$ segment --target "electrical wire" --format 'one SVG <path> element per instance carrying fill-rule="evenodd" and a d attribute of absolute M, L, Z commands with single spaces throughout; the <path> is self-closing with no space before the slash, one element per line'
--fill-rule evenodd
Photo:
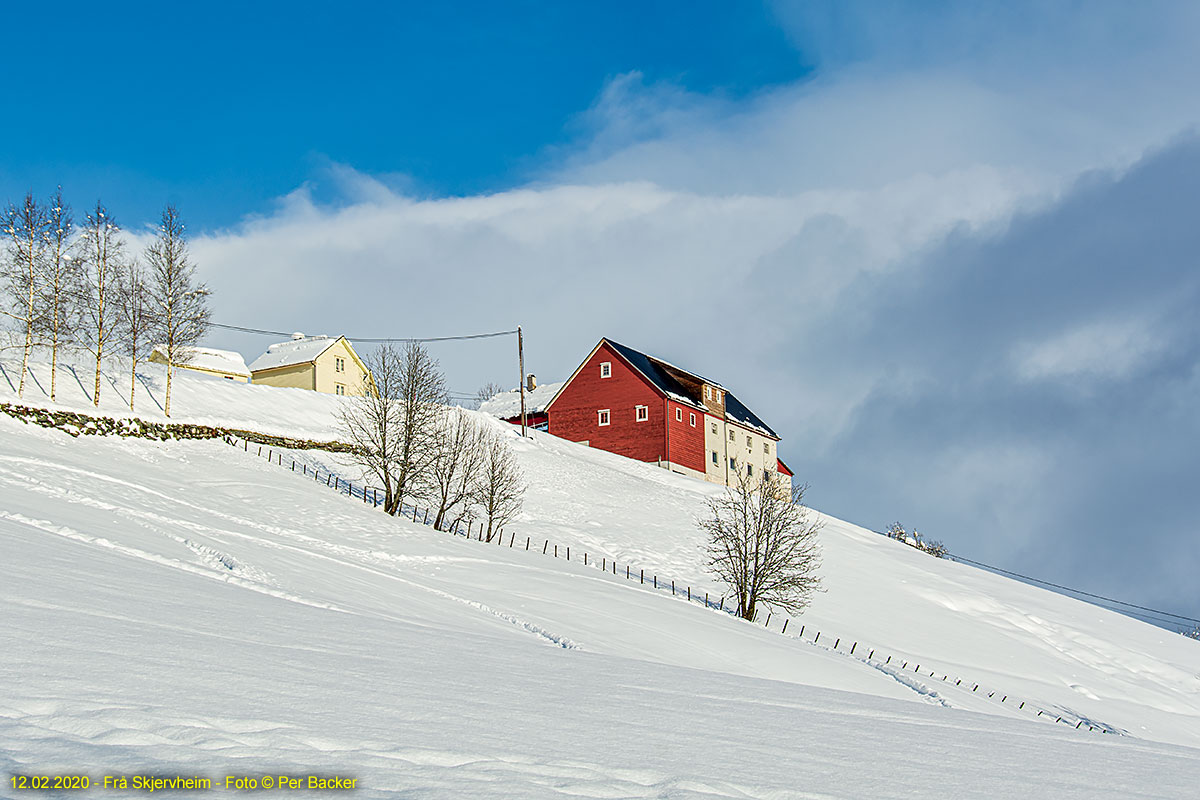
<path fill-rule="evenodd" d="M 1181 621 L 1188 622 L 1200 625 L 1200 619 L 1139 605 L 1092 593 L 1025 575 L 953 554 L 947 554 L 950 559 L 966 563 L 1027 581 L 1084 596 L 1125 607 L 1155 614 Z M 1165 622 L 1170 622 L 1170 620 L 1159 620 Z"/>
<path fill-rule="evenodd" d="M 420 343 L 495 338 L 501 336 L 516 335 L 517 329 L 502 331 L 475 334 L 435 337 L 367 337 L 345 336 L 347 340 L 360 343 Z M 210 323 L 211 327 L 253 334 L 290 337 L 292 333 L 216 323 Z"/>

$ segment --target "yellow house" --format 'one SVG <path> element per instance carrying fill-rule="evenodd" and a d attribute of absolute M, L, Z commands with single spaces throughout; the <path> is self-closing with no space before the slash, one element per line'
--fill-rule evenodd
<path fill-rule="evenodd" d="M 191 347 L 188 364 L 176 364 L 175 368 L 246 383 L 250 380 L 251 375 L 241 354 L 236 352 L 202 347 Z M 167 364 L 165 345 L 158 345 L 153 350 L 148 360 L 154 363 Z"/>
<path fill-rule="evenodd" d="M 368 378 L 369 370 L 344 337 L 312 336 L 296 333 L 289 341 L 273 344 L 249 366 L 253 383 L 288 388 L 298 388 L 339 395 L 357 395 L 362 393 L 362 386 Z"/>

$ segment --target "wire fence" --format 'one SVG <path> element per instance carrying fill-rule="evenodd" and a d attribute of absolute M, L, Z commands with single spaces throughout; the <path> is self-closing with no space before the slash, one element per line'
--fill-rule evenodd
<path fill-rule="evenodd" d="M 1071 710 L 1018 697 L 933 667 L 928 660 L 886 653 L 865 643 L 812 628 L 788 615 L 769 611 L 764 615 L 759 612 L 745 622 L 858 661 L 890 675 L 918 693 L 935 700 L 940 699 L 939 687 L 959 689 L 975 697 L 1042 720 L 1096 733 L 1127 735 L 1124 731 Z M 693 591 L 691 586 L 629 564 L 622 565 L 604 554 L 599 560 L 576 547 L 573 559 L 570 546 L 544 539 L 540 550 L 530 535 L 522 540 L 516 532 L 501 529 L 488 536 L 483 523 L 458 520 L 435 530 L 484 544 L 531 552 L 575 562 L 627 581 L 635 581 L 639 587 L 665 594 L 741 620 L 734 607 L 726 608 L 726 595 L 714 600 L 708 591 Z M 226 443 L 320 484 L 377 509 L 383 505 L 384 490 L 346 479 L 331 470 L 309 465 L 280 450 L 256 444 L 252 452 L 250 440 L 225 436 Z M 402 503 L 398 515 L 416 523 L 432 527 L 437 514 L 434 508 Z"/>

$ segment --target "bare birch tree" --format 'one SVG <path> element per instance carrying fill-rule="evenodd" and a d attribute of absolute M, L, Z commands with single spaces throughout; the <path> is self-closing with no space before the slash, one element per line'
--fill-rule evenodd
<path fill-rule="evenodd" d="M 73 254 L 73 221 L 70 208 L 65 204 L 60 186 L 47 208 L 46 251 L 41 286 L 42 306 L 44 310 L 40 320 L 40 329 L 51 351 L 50 396 L 51 402 L 56 400 L 57 369 L 60 349 L 66 343 L 74 340 L 78 324 L 80 283 L 79 269 Z"/>
<path fill-rule="evenodd" d="M 130 386 L 129 403 L 130 411 L 135 411 L 136 371 L 139 363 L 146 358 L 152 347 L 150 336 L 155 328 L 156 320 L 150 292 L 148 277 L 144 268 L 135 259 L 124 273 L 119 286 L 117 306 L 121 345 L 124 353 L 130 360 Z"/>
<path fill-rule="evenodd" d="M 144 253 L 149 271 L 149 293 L 156 323 L 154 329 L 167 362 L 164 413 L 170 417 L 172 379 L 174 368 L 191 362 L 194 357 L 194 348 L 207 331 L 210 315 L 208 300 L 210 293 L 204 284 L 197 282 L 194 265 L 189 260 L 184 226 L 177 210 L 173 205 L 167 205 L 163 212 L 157 236 Z"/>
<path fill-rule="evenodd" d="M 524 476 L 512 448 L 498 432 L 488 430 L 485 434 L 480 468 L 472 491 L 471 504 L 478 509 L 485 526 L 485 538 L 488 543 L 507 525 L 516 519 L 522 508 L 526 486 Z"/>
<path fill-rule="evenodd" d="M 443 421 L 438 430 L 432 453 L 432 458 L 424 486 L 424 496 L 437 506 L 434 524 L 435 529 L 442 530 L 452 529 L 453 525 L 469 514 L 473 489 L 477 482 L 485 455 L 485 432 L 472 414 L 460 408 L 450 408 L 445 411 Z"/>
<path fill-rule="evenodd" d="M 20 205 L 10 204 L 6 210 L 3 231 L 6 237 L 6 257 L 3 264 L 3 274 L 6 302 L 2 314 L 14 321 L 24 336 L 22 362 L 17 397 L 23 397 L 30 356 L 35 342 L 35 333 L 39 323 L 39 278 L 42 271 L 46 252 L 47 219 L 45 209 L 37 203 L 31 191 Z"/>
<path fill-rule="evenodd" d="M 757 479 L 742 475 L 737 486 L 731 487 L 721 496 L 707 501 L 712 516 L 697 523 L 708 535 L 708 570 L 730 587 L 737 601 L 737 615 L 752 621 L 759 604 L 799 613 L 807 606 L 810 594 L 819 588 L 820 549 L 817 534 L 821 524 L 802 503 L 807 485 L 789 490 L 769 473 L 764 473 Z"/>
<path fill-rule="evenodd" d="M 100 402 L 101 375 L 103 359 L 117 334 L 117 289 L 121 273 L 126 267 L 125 245 L 118 225 L 101 202 L 97 201 L 95 209 L 88 212 L 77 244 L 81 278 L 80 300 L 82 307 L 80 341 L 95 358 L 93 401 L 97 407 Z"/>
<path fill-rule="evenodd" d="M 370 373 L 360 395 L 348 399 L 339 417 L 341 431 L 355 447 L 355 457 L 363 468 L 381 482 L 385 489 L 385 510 L 394 516 L 399 513 L 406 498 L 414 496 L 415 487 L 422 482 L 427 472 L 447 396 L 444 380 L 438 364 L 419 343 L 409 343 L 401 349 L 389 344 L 383 345 L 365 359 Z"/>
<path fill-rule="evenodd" d="M 488 382 L 477 390 L 474 400 L 474 408 L 478 409 L 487 401 L 496 395 L 504 391 L 502 387 L 498 383 L 492 382 Z"/>

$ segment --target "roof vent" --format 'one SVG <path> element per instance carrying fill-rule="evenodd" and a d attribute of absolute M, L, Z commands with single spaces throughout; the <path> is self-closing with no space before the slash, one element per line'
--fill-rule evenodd
<path fill-rule="evenodd" d="M 305 334 L 302 332 L 294 332 L 291 336 L 291 340 L 296 341 L 301 340 L 305 338 Z"/>
<path fill-rule="evenodd" d="M 531 373 L 527 375 L 527 382 L 526 391 L 530 392 L 534 391 L 537 387 L 537 383 L 536 376 Z"/>

